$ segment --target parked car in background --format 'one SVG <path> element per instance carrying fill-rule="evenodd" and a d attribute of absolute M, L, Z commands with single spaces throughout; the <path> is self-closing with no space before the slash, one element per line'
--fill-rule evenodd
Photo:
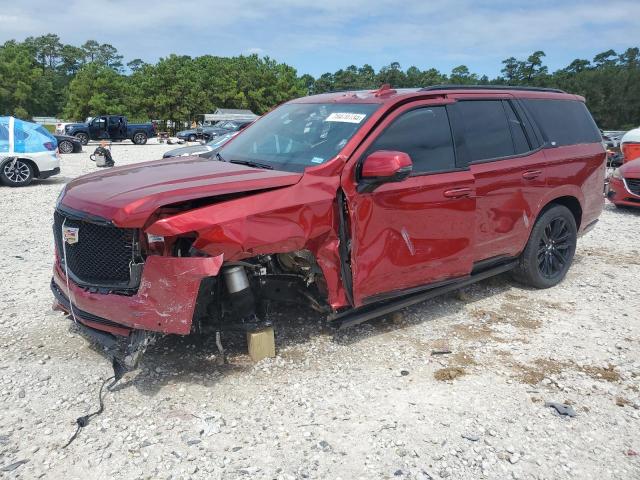
<path fill-rule="evenodd" d="M 201 139 L 208 141 L 218 136 L 231 132 L 239 131 L 245 128 L 253 122 L 253 120 L 249 121 L 222 121 L 213 126 L 198 127 L 198 128 L 181 131 L 176 134 L 178 138 L 192 142 Z"/>
<path fill-rule="evenodd" d="M 73 136 L 65 135 L 54 134 L 58 144 L 58 148 L 59 152 L 65 154 L 82 152 L 82 144 L 80 140 Z"/>
<path fill-rule="evenodd" d="M 640 208 L 640 158 L 626 162 L 614 170 L 609 178 L 607 197 L 616 207 L 625 206 Z"/>
<path fill-rule="evenodd" d="M 60 164 L 57 152 L 57 140 L 43 126 L 33 123 L 19 120 L 12 117 L 0 117 L 0 181 L 4 184 L 12 187 L 27 186 L 35 179 L 44 179 L 60 173 Z"/>
<path fill-rule="evenodd" d="M 606 148 L 619 148 L 621 140 L 624 135 L 627 131 L 602 131 L 603 140 L 604 140 L 606 144 Z"/>
<path fill-rule="evenodd" d="M 240 133 L 238 130 L 234 132 L 230 132 L 217 137 L 205 144 L 201 145 L 195 145 L 183 147 L 171 150 L 164 153 L 163 158 L 179 157 L 184 156 L 199 156 L 205 158 L 213 158 L 218 151 L 232 138 Z"/>
<path fill-rule="evenodd" d="M 60 135 L 64 135 L 65 133 L 65 129 L 67 125 L 70 125 L 74 122 L 58 122 L 57 124 L 56 122 L 55 134 Z"/>
<path fill-rule="evenodd" d="M 605 153 L 600 134 L 582 98 L 557 90 L 529 88 L 453 87 L 395 90 L 387 86 L 372 92 L 339 92 L 291 100 L 272 111 L 220 149 L 217 162 L 195 157 L 186 162 L 178 158 L 125 166 L 72 180 L 58 199 L 54 217 L 55 256 L 51 289 L 59 307 L 73 315 L 85 333 L 98 341 L 122 346 L 120 361 L 130 368 L 153 335 L 263 329 L 270 321 L 266 314 L 280 303 L 299 303 L 325 313 L 336 327 L 350 326 L 503 272 L 512 271 L 517 280 L 538 289 L 560 284 L 572 264 L 578 236 L 592 229 L 602 211 Z"/>
<path fill-rule="evenodd" d="M 640 127 L 629 131 L 625 133 L 621 140 L 620 147 L 623 157 L 623 162 L 629 162 L 640 158 Z"/>
<path fill-rule="evenodd" d="M 91 140 L 100 140 L 121 141 L 129 139 L 135 144 L 140 145 L 146 144 L 148 139 L 156 136 L 156 127 L 154 123 L 135 124 L 129 123 L 126 117 L 121 115 L 103 115 L 92 118 L 89 122 L 85 123 L 69 124 L 65 126 L 65 134 L 76 137 L 84 146 Z"/>

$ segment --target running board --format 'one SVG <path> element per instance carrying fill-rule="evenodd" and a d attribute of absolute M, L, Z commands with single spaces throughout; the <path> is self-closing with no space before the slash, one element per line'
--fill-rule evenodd
<path fill-rule="evenodd" d="M 456 282 L 417 293 L 400 297 L 375 304 L 365 306 L 340 313 L 329 318 L 329 322 L 335 322 L 340 330 L 362 323 L 371 319 L 385 315 L 406 307 L 428 300 L 443 294 L 447 293 L 499 274 L 509 271 L 516 267 L 518 260 L 505 263 L 471 275 L 461 280 Z"/>

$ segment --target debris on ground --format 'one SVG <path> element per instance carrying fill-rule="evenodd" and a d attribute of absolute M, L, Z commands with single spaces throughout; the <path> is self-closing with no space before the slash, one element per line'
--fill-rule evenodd
<path fill-rule="evenodd" d="M 572 406 L 566 404 L 555 402 L 545 402 L 545 406 L 553 408 L 558 415 L 562 416 L 575 417 L 576 413 Z"/>

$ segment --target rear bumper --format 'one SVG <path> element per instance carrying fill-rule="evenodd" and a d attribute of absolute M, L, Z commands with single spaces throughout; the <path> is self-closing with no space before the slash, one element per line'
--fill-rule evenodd
<path fill-rule="evenodd" d="M 640 207 L 640 196 L 633 193 L 629 190 L 623 180 L 616 178 L 610 178 L 608 185 L 607 198 L 613 203 L 617 205 Z"/>
<path fill-rule="evenodd" d="M 67 288 L 67 280 L 61 267 L 55 263 L 51 287 L 58 304 L 62 309 L 74 315 L 77 320 L 89 327 L 117 335 L 127 336 L 134 329 L 164 333 L 185 335 L 190 333 L 200 285 L 203 278 L 217 275 L 222 265 L 222 256 L 190 258 L 149 256 L 145 264 L 139 289 L 135 295 L 128 296 L 111 293 L 100 293 L 78 286 L 70 279 Z"/>

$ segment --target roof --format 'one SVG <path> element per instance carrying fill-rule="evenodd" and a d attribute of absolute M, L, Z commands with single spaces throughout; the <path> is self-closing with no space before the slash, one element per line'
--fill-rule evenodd
<path fill-rule="evenodd" d="M 444 97 L 455 94 L 470 94 L 491 96 L 501 94 L 511 94 L 515 97 L 536 98 L 550 98 L 580 100 L 585 101 L 582 97 L 567 93 L 561 90 L 532 87 L 485 85 L 439 85 L 420 88 L 404 88 L 392 89 L 387 84 L 376 90 L 367 90 L 332 92 L 304 97 L 290 101 L 293 103 L 382 103 L 392 104 L 408 98 L 419 97 L 423 98 L 436 97 Z"/>

